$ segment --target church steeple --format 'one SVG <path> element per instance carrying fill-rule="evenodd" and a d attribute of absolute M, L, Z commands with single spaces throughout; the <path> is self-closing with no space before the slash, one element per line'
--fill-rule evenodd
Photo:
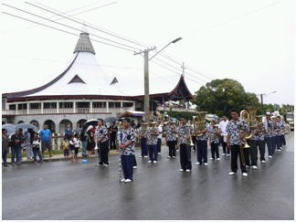
<path fill-rule="evenodd" d="M 80 36 L 75 48 L 74 53 L 79 52 L 88 52 L 94 54 L 95 54 L 95 50 L 94 50 L 93 46 L 89 37 L 89 34 L 87 32 L 83 32 L 79 34 L 81 35 Z"/>

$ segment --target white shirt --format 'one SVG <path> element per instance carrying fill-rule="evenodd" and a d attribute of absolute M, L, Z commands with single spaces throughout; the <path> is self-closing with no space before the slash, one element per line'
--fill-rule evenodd
<path fill-rule="evenodd" d="M 223 136 L 226 135 L 227 135 L 226 128 L 227 125 L 229 121 L 227 119 L 226 121 L 222 120 L 219 124 L 219 129 L 220 127 Z"/>
<path fill-rule="evenodd" d="M 163 130 L 161 125 L 159 125 L 158 128 L 159 133 L 158 138 L 161 139 L 162 138 L 162 134 Z"/>

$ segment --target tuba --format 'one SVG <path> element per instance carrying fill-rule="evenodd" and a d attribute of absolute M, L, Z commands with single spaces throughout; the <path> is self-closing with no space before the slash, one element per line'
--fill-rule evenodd
<path fill-rule="evenodd" d="M 242 110 L 240 113 L 240 120 L 243 121 L 248 122 L 246 123 L 250 124 L 251 120 L 252 117 L 251 117 L 249 112 L 246 110 Z M 242 138 L 243 144 L 243 148 L 250 148 L 250 146 L 247 141 L 247 140 L 252 138 L 253 135 L 251 133 L 247 136 L 245 136 Z M 242 131 L 242 129 L 239 130 Z"/>
<path fill-rule="evenodd" d="M 194 123 L 194 132 L 195 136 L 201 136 L 203 135 L 202 131 L 205 127 L 205 122 L 206 112 L 198 112 L 195 118 Z"/>

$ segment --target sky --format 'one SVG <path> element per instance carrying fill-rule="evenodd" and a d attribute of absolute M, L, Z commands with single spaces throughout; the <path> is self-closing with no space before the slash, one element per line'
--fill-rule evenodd
<path fill-rule="evenodd" d="M 181 62 L 185 63 L 185 78 L 191 92 L 195 92 L 204 84 L 214 79 L 221 78 L 231 78 L 239 81 L 244 87 L 246 91 L 258 94 L 264 93 L 264 103 L 294 104 L 295 94 L 294 88 L 295 72 L 295 17 L 293 13 L 293 0 L 160 0 L 55 0 L 27 0 L 32 3 L 41 3 L 46 6 L 65 12 L 72 10 L 73 14 L 107 4 L 111 5 L 75 15 L 77 19 L 136 41 L 145 45 L 140 47 L 122 40 L 112 39 L 133 46 L 137 50 L 155 46 L 159 49 L 177 37 L 182 37 L 181 41 L 171 45 L 153 59 L 150 64 L 150 74 L 164 82 L 169 81 L 172 76 L 181 75 Z M 1 92 L 9 92 L 28 89 L 42 85 L 50 81 L 62 72 L 72 58 L 75 45 L 78 39 L 79 31 L 74 31 L 23 13 L 0 4 L 1 10 L 73 32 L 76 36 L 71 35 L 14 18 L 2 13 L 0 15 L 0 58 Z M 93 42 L 98 62 L 107 72 L 124 74 L 128 79 L 136 75 L 143 75 L 143 57 L 135 56 L 132 52 Z M 33 7 L 20 0 L 3 0 L 2 2 L 75 27 L 80 30 L 83 26 L 63 19 L 56 20 L 58 17 Z M 95 30 L 87 28 L 88 33 L 110 38 L 111 37 Z M 163 69 L 169 65 L 170 69 Z"/>

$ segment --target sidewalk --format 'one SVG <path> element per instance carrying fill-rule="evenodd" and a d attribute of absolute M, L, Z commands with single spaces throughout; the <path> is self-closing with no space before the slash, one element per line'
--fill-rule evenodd
<path fill-rule="evenodd" d="M 56 161 L 65 160 L 64 155 L 62 154 L 57 154 L 50 157 L 47 155 L 43 156 L 43 161 L 45 162 L 52 161 Z M 26 158 L 28 157 L 23 157 L 21 163 L 34 163 L 34 161 L 29 159 Z M 118 150 L 110 150 L 109 153 L 109 155 L 117 155 L 119 153 Z M 89 157 L 87 158 L 89 159 L 98 158 L 97 154 L 96 154 Z M 82 159 L 82 156 L 81 151 L 78 155 L 78 159 Z M 7 158 L 7 163 L 10 164 L 11 164 L 11 158 Z M 39 160 L 38 158 L 37 156 L 37 160 Z"/>

